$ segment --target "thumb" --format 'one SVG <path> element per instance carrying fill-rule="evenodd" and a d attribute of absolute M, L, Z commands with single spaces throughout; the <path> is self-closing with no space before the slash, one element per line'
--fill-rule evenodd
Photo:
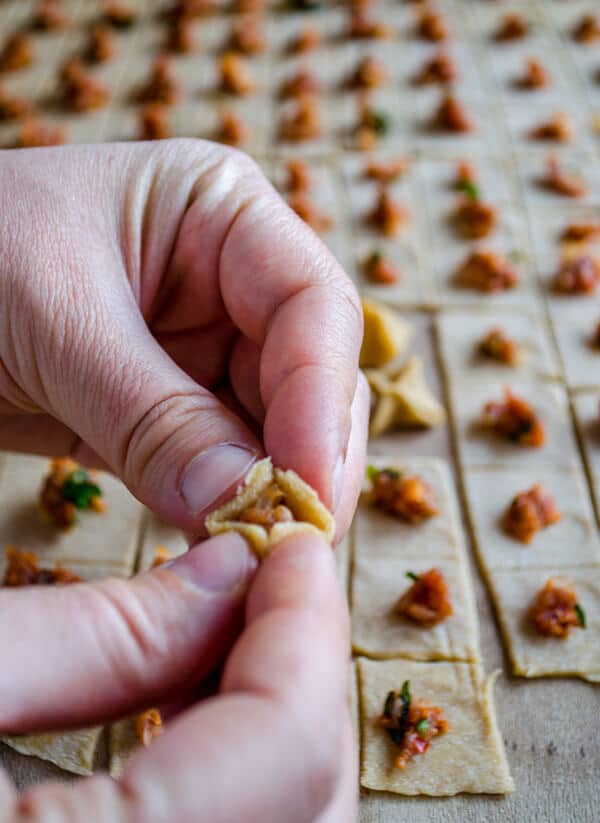
<path fill-rule="evenodd" d="M 200 544 L 182 557 L 129 581 L 113 579 L 91 584 L 0 590 L 0 647 L 4 649 L 3 675 L 0 681 L 0 731 L 13 733 L 68 728 L 94 724 L 176 697 L 177 691 L 191 688 L 221 663 L 242 626 L 245 592 L 257 564 L 245 541 L 236 534 L 225 534 Z M 19 627 L 18 643 L 15 636 L 15 626 Z"/>
<path fill-rule="evenodd" d="M 59 395 L 52 404 L 52 412 L 70 427 L 127 485 L 134 495 L 165 520 L 188 532 L 201 535 L 204 516 L 235 489 L 260 452 L 260 445 L 244 423 L 212 394 L 182 371 L 151 335 L 137 306 L 132 299 L 127 308 L 127 324 L 112 318 L 92 335 L 78 332 L 79 313 L 75 312 L 74 328 L 68 337 L 76 351 L 69 357 L 53 357 L 53 362 L 66 363 L 66 379 L 51 381 L 53 387 L 58 386 Z M 197 356 L 200 361 L 204 355 L 200 350 Z M 85 449 L 81 455 L 85 463 Z"/>

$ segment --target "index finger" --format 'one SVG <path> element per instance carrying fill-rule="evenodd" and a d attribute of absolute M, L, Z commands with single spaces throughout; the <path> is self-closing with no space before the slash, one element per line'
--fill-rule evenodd
<path fill-rule="evenodd" d="M 242 333 L 261 348 L 260 389 L 266 412 L 264 431 L 265 448 L 277 464 L 294 469 L 319 492 L 324 502 L 331 507 L 335 507 L 335 484 L 339 486 L 350 429 L 350 408 L 356 387 L 359 351 L 362 334 L 362 314 L 354 286 L 330 252 L 313 231 L 288 208 L 261 175 L 249 173 L 248 189 L 252 192 L 229 226 L 220 254 L 220 285 L 224 302 L 231 317 Z"/>

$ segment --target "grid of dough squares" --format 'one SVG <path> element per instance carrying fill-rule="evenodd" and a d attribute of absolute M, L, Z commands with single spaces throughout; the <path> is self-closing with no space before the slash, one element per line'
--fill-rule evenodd
<path fill-rule="evenodd" d="M 551 379 L 556 372 L 551 352 L 535 330 L 535 318 L 510 316 L 510 328 L 524 355 L 516 369 L 486 363 L 474 355 L 484 322 L 488 328 L 492 316 L 445 313 L 438 320 L 441 353 L 448 380 L 453 420 L 467 502 L 480 565 L 489 586 L 514 672 L 530 677 L 561 674 L 578 676 L 593 681 L 600 679 L 600 664 L 596 636 L 600 606 L 600 541 L 571 418 L 567 392 L 561 383 Z M 557 647 L 555 638 L 540 637 L 529 623 L 528 610 L 537 592 L 549 578 L 562 576 L 572 579 L 588 618 L 586 631 L 575 632 Z M 518 396 L 527 399 L 545 423 L 547 433 L 546 442 L 541 448 L 529 449 L 503 439 L 476 423 L 487 400 L 500 398 L 507 383 Z M 527 547 L 504 532 L 503 519 L 506 509 L 518 493 L 528 490 L 540 481 L 556 502 L 561 515 L 560 521 L 536 535 Z"/>
<path fill-rule="evenodd" d="M 490 685 L 484 683 L 481 664 L 477 615 L 457 503 L 448 466 L 442 460 L 422 458 L 401 461 L 373 456 L 369 462 L 377 468 L 393 468 L 404 474 L 422 477 L 435 494 L 439 514 L 420 525 L 408 525 L 366 504 L 360 503 L 350 534 L 353 547 L 350 574 L 350 599 L 352 618 L 352 647 L 358 658 L 358 693 L 361 749 L 361 784 L 364 788 L 410 794 L 451 795 L 462 792 L 507 793 L 513 788 L 495 718 Z M 392 689 L 399 690 L 403 680 L 409 680 L 415 695 L 425 695 L 444 708 L 452 731 L 460 742 L 459 768 L 444 770 L 440 766 L 447 756 L 436 740 L 422 767 L 418 763 L 404 772 L 394 767 L 393 748 L 379 724 L 384 696 Z M 411 585 L 406 572 L 419 574 L 432 567 L 440 568 L 448 584 L 454 613 L 438 626 L 426 628 L 396 614 L 394 607 L 401 593 Z M 473 771 L 469 758 L 480 766 Z M 472 734 L 463 733 L 469 724 Z"/>
<path fill-rule="evenodd" d="M 570 32 L 584 13 L 596 10 L 590 2 L 487 3 L 482 0 L 437 0 L 435 5 L 450 26 L 448 50 L 460 71 L 456 89 L 477 128 L 467 134 L 445 135 L 432 132 L 427 124 L 442 95 L 439 87 L 414 88 L 410 79 L 438 47 L 414 37 L 415 3 L 373 2 L 372 15 L 387 22 L 396 37 L 388 41 L 353 41 L 343 38 L 348 12 L 344 3 L 332 3 L 312 12 L 290 12 L 285 3 L 269 2 L 263 21 L 267 52 L 246 59 L 257 89 L 247 98 L 230 97 L 218 91 L 217 61 L 236 19 L 226 1 L 216 3 L 217 13 L 192 23 L 197 50 L 171 59 L 182 96 L 168 115 L 174 136 L 214 138 L 223 109 L 235 111 L 249 128 L 243 148 L 254 155 L 285 196 L 285 158 L 304 157 L 314 177 L 309 195 L 333 223 L 322 236 L 363 292 L 395 307 L 438 311 L 441 346 L 457 442 L 480 560 L 495 599 L 516 670 L 531 675 L 561 672 L 593 677 L 598 668 L 591 645 L 598 629 L 597 541 L 569 407 L 574 405 L 589 478 L 599 496 L 598 417 L 599 359 L 588 341 L 600 312 L 596 297 L 557 297 L 549 286 L 559 255 L 557 236 L 567 223 L 597 219 L 600 193 L 596 113 L 600 111 L 599 59 L 597 49 L 574 42 Z M 468 769 L 463 776 L 462 791 L 506 791 L 507 773 L 478 659 L 477 635 L 460 532 L 448 524 L 449 541 L 433 540 L 427 560 L 448 563 L 450 584 L 463 594 L 456 617 L 470 628 L 457 645 L 450 631 L 435 631 L 422 647 L 377 646 L 390 636 L 387 620 L 363 595 L 364 586 L 379 586 L 391 598 L 390 581 L 382 581 L 389 545 L 376 528 L 373 513 L 360 511 L 354 526 L 354 555 L 347 542 L 338 554 L 339 574 L 350 583 L 355 609 L 365 620 L 354 624 L 355 648 L 374 659 L 361 661 L 364 784 L 402 792 L 451 793 L 453 788 L 406 782 L 395 773 L 384 786 L 378 761 L 387 742 L 366 726 L 379 710 L 380 691 L 395 687 L 406 674 L 426 688 L 447 677 L 455 683 L 474 685 L 468 711 L 477 713 L 478 742 L 473 750 L 497 761 L 493 786 L 479 784 Z M 137 109 L 130 96 L 148 76 L 154 57 L 164 49 L 165 29 L 160 17 L 170 2 L 128 2 L 139 12 L 135 26 L 116 32 L 116 57 L 92 71 L 111 91 L 106 108 L 80 115 L 63 111 L 58 100 L 58 72 L 65 59 L 81 53 L 100 4 L 94 0 L 62 0 L 71 25 L 58 32 L 31 32 L 35 56 L 31 67 L 1 76 L 4 92 L 26 97 L 46 121 L 64 127 L 71 143 L 133 139 L 137 133 Z M 44 562 L 63 562 L 83 577 L 132 573 L 139 534 L 143 534 L 140 568 L 147 568 L 156 542 L 183 551 L 181 538 L 146 514 L 140 533 L 141 509 L 117 485 L 111 493 L 118 508 L 131 506 L 127 550 L 107 559 L 104 547 L 95 563 L 94 531 L 86 527 L 50 547 L 19 507 L 0 519 L 0 538 L 40 552 Z M 523 632 L 519 614 L 546 572 L 567 567 L 586 600 L 591 627 L 550 655 Z M 557 484 L 557 497 L 568 504 L 563 521 L 529 548 L 509 547 L 494 521 L 524 472 Z M 471 426 L 485 401 L 499 395 L 506 383 L 538 406 L 549 430 L 547 449 L 522 454 L 481 437 Z M 488 241 L 468 243 L 455 237 L 446 219 L 455 201 L 452 183 L 457 162 L 466 158 L 477 168 L 480 195 L 497 209 L 498 225 Z M 279 138 L 280 118 L 293 103 L 279 101 L 280 84 L 304 68 L 320 80 L 321 136 L 313 141 L 284 143 Z M 361 172 L 370 158 L 387 160 L 400 154 L 409 160 L 409 170 L 389 189 L 395 199 L 410 209 L 411 218 L 398 238 L 380 237 L 367 220 L 378 190 Z M 389 81 L 371 94 L 372 105 L 389 119 L 390 127 L 372 152 L 356 152 L 357 94 L 346 87 L 347 77 L 366 54 L 385 63 Z M 514 263 L 521 277 L 517 288 L 487 295 L 456 288 L 453 272 L 471 250 L 483 247 L 498 251 Z M 501 325 L 527 355 L 516 373 L 474 359 L 474 343 L 492 325 Z M 566 171 L 586 181 L 587 193 L 570 200 L 541 185 L 550 148 Z M 576 137 L 570 145 L 533 144 L 526 132 L 559 111 L 569 114 Z M 373 284 L 363 276 L 363 259 L 374 250 L 381 250 L 404 275 L 390 287 Z M 0 39 L 29 24 L 36 4 L 28 0 L 2 2 Z M 552 84 L 534 92 L 517 91 L 515 81 L 528 58 L 538 57 L 550 71 Z M 6 471 L 23 477 L 23 494 L 30 496 L 32 475 L 43 470 L 31 460 L 9 456 L 3 460 L 2 495 L 14 495 Z M 516 10 L 530 25 L 529 37 L 504 44 L 490 42 L 502 16 Z M 292 35 L 314 23 L 324 36 L 318 50 L 294 57 L 286 51 Z M 111 771 L 119 773 L 131 741 L 131 720 L 112 728 Z M 89 770 L 98 735 L 71 736 L 73 769 Z M 62 740 L 46 740 L 47 756 L 68 764 Z M 18 126 L 0 123 L 0 145 L 13 145 Z M 416 539 L 414 557 L 405 556 L 417 568 L 427 555 Z M 509 568 L 498 569 L 498 552 L 515 558 Z M 27 752 L 27 739 L 11 742 Z M 557 538 L 568 533 L 567 550 Z M 447 555 L 434 554 L 443 541 Z"/>

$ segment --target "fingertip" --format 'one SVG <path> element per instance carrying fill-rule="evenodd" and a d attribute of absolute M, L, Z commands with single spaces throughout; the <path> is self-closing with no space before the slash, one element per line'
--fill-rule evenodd
<path fill-rule="evenodd" d="M 335 504 L 335 472 L 340 460 L 344 461 L 351 429 L 350 406 L 346 399 L 343 386 L 331 379 L 318 367 L 307 366 L 289 376 L 279 388 L 271 400 L 267 412 L 264 427 L 264 439 L 266 451 L 271 455 L 276 465 L 293 469 L 311 486 L 316 490 L 321 500 L 332 511 Z"/>
<path fill-rule="evenodd" d="M 318 603 L 327 602 L 332 603 L 338 595 L 334 553 L 330 545 L 316 534 L 305 533 L 291 536 L 280 543 L 263 562 L 257 573 L 249 592 L 247 607 L 247 620 L 255 620 L 263 613 L 280 608 L 307 610 L 318 608 Z"/>
<path fill-rule="evenodd" d="M 245 540 L 237 532 L 228 532 L 205 541 L 199 542 L 192 546 L 187 553 L 162 565 L 160 569 L 167 570 L 193 586 L 214 594 L 222 594 L 243 588 L 257 569 L 257 559 Z"/>

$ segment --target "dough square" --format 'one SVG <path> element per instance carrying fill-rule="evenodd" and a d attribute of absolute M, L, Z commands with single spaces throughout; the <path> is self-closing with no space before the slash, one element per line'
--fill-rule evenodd
<path fill-rule="evenodd" d="M 492 39 L 500 21 L 502 9 L 495 3 L 488 3 L 484 2 L 473 4 L 468 7 L 471 13 L 467 15 L 468 26 L 476 37 L 482 41 L 487 53 L 495 49 L 509 51 L 516 48 L 518 41 L 509 41 L 505 43 L 498 44 Z M 532 26 L 540 22 L 540 14 L 536 3 L 524 2 L 518 2 L 510 4 Z"/>
<path fill-rule="evenodd" d="M 499 147 L 498 141 L 501 130 L 497 128 L 497 109 L 489 104 L 486 100 L 463 91 L 459 88 L 457 95 L 473 123 L 473 130 L 465 132 L 447 132 L 431 129 L 431 120 L 442 99 L 442 93 L 437 86 L 419 88 L 414 100 L 415 114 L 412 124 L 412 137 L 415 144 L 426 154 L 430 154 L 449 149 L 455 152 L 461 152 L 466 158 L 477 151 L 477 147 L 483 144 L 494 149 Z"/>
<path fill-rule="evenodd" d="M 496 93 L 502 96 L 507 106 L 522 105 L 537 103 L 554 103 L 561 111 L 561 101 L 568 100 L 571 92 L 565 67 L 560 59 L 561 44 L 557 34 L 548 30 L 544 31 L 533 31 L 526 39 L 515 41 L 510 48 L 492 47 L 489 51 L 489 62 L 497 88 Z M 522 76 L 526 60 L 532 58 L 539 60 L 544 67 L 548 69 L 550 76 L 550 85 L 533 90 L 521 90 L 515 86 L 515 81 Z"/>
<path fill-rule="evenodd" d="M 479 660 L 477 619 L 471 586 L 465 566 L 460 562 L 438 562 L 437 556 L 425 557 L 418 561 L 408 560 L 398 554 L 396 547 L 390 542 L 388 557 L 363 557 L 357 545 L 352 585 L 352 645 L 355 653 L 377 658 L 408 658 L 418 660 Z M 394 607 L 398 599 L 413 583 L 406 576 L 406 572 L 422 573 L 433 566 L 440 567 L 449 586 L 453 614 L 435 626 L 426 627 L 395 613 Z"/>
<path fill-rule="evenodd" d="M 424 188 L 429 218 L 447 215 L 455 204 L 460 194 L 455 187 L 457 166 L 466 159 L 462 153 L 454 153 L 446 158 L 425 157 L 419 160 L 417 172 Z M 505 166 L 501 159 L 491 155 L 486 151 L 484 146 L 480 146 L 469 155 L 468 160 L 472 163 L 477 174 L 477 187 L 487 202 L 516 205 L 517 187 L 514 177 Z"/>
<path fill-rule="evenodd" d="M 562 233 L 567 226 L 573 223 L 598 223 L 598 212 L 596 208 L 577 205 L 558 204 L 553 207 L 547 207 L 530 215 L 531 227 L 532 245 L 536 256 L 541 263 L 540 270 L 554 271 L 560 257 L 560 241 Z M 586 243 L 586 247 L 596 252 L 600 252 L 600 239 L 591 239 Z M 580 299 L 574 296 L 562 298 L 565 302 L 573 303 Z M 593 298 L 582 297 L 581 301 L 594 302 Z"/>
<path fill-rule="evenodd" d="M 533 570 L 558 567 L 568 569 L 578 565 L 600 563 L 600 547 L 587 485 L 580 470 L 562 471 L 546 468 L 542 471 L 524 467 L 516 471 L 492 470 L 467 470 L 465 474 L 466 493 L 478 552 L 483 563 L 488 570 L 518 569 Z M 561 520 L 539 531 L 529 544 L 522 543 L 505 533 L 502 522 L 506 511 L 515 495 L 529 489 L 538 482 L 551 494 L 561 515 Z"/>
<path fill-rule="evenodd" d="M 0 548 L 4 549 L 8 543 L 15 545 L 18 549 L 35 552 L 43 566 L 59 563 L 69 568 L 71 563 L 98 567 L 128 576 L 133 571 L 143 508 L 119 480 L 107 473 L 97 472 L 97 479 L 106 502 L 106 511 L 101 514 L 85 511 L 78 513 L 79 521 L 69 530 L 62 530 L 44 522 L 37 511 L 37 503 L 40 486 L 51 465 L 48 459 L 18 454 L 6 454 L 0 481 Z"/>
<path fill-rule="evenodd" d="M 520 570 L 494 571 L 489 578 L 489 584 L 496 606 L 498 617 L 514 673 L 526 677 L 557 676 L 575 676 L 592 681 L 600 681 L 600 645 L 598 641 L 600 630 L 600 565 L 592 567 L 580 567 L 574 562 L 570 571 L 555 568 Z M 527 621 L 527 612 L 537 593 L 551 576 L 559 577 L 561 573 L 573 581 L 581 605 L 586 613 L 587 629 L 573 629 L 566 639 L 539 636 Z"/>
<path fill-rule="evenodd" d="M 572 298 L 568 296 L 550 296 L 548 301 L 555 335 L 562 360 L 567 384 L 573 388 L 582 388 L 600 386 L 600 349 L 589 344 L 600 317 L 600 301 L 596 298 Z"/>
<path fill-rule="evenodd" d="M 556 379 L 562 372 L 553 351 L 550 336 L 545 324 L 537 311 L 516 310 L 508 312 L 486 310 L 482 308 L 475 311 L 448 310 L 438 316 L 437 325 L 442 356 L 451 381 L 459 380 L 466 375 L 475 374 L 483 380 L 497 378 L 510 382 L 515 375 L 528 374 Z M 516 366 L 509 366 L 479 355 L 477 351 L 478 344 L 487 332 L 494 327 L 500 327 L 518 346 L 520 358 Z"/>
<path fill-rule="evenodd" d="M 477 247 L 470 248 L 462 241 L 448 237 L 444 238 L 442 233 L 432 238 L 432 256 L 435 269 L 435 283 L 439 291 L 441 304 L 445 306 L 468 306 L 471 310 L 476 307 L 493 305 L 501 308 L 527 306 L 534 303 L 534 279 L 533 266 L 520 231 L 515 231 L 514 227 L 504 226 L 503 230 L 486 240 L 480 241 Z M 493 251 L 514 262 L 520 280 L 514 288 L 491 293 L 487 293 L 461 286 L 456 283 L 456 272 L 475 248 Z"/>
<path fill-rule="evenodd" d="M 432 305 L 434 298 L 433 284 L 430 279 L 427 267 L 423 266 L 417 244 L 409 242 L 403 243 L 395 238 L 390 239 L 384 238 L 376 239 L 360 236 L 355 238 L 356 257 L 351 261 L 350 273 L 360 293 L 381 302 L 396 306 L 415 306 L 424 304 Z M 399 276 L 397 282 L 385 285 L 372 282 L 364 274 L 364 261 L 374 252 L 381 252 L 390 263 L 397 269 Z"/>
<path fill-rule="evenodd" d="M 373 110 L 387 119 L 388 129 L 386 133 L 377 136 L 376 145 L 377 150 L 389 152 L 405 153 L 411 148 L 410 115 L 414 106 L 411 94 L 389 83 L 381 87 L 373 89 L 369 96 L 369 105 Z M 356 127 L 360 114 L 359 101 L 356 92 L 347 90 L 337 96 L 340 103 L 337 137 L 345 150 L 354 151 L 359 149 L 356 134 Z M 358 65 L 358 59 L 353 65 Z"/>
<path fill-rule="evenodd" d="M 307 161 L 311 182 L 311 186 L 307 193 L 308 202 L 313 205 L 323 217 L 329 218 L 331 224 L 328 229 L 319 231 L 318 234 L 325 243 L 329 243 L 329 238 L 339 234 L 347 235 L 348 228 L 346 223 L 341 190 L 341 181 L 333 169 L 322 163 Z M 275 165 L 274 174 L 277 185 L 282 197 L 288 202 L 291 198 L 291 193 L 287 188 L 287 175 L 285 171 L 283 162 L 279 162 Z"/>
<path fill-rule="evenodd" d="M 451 796 L 462 792 L 504 794 L 514 790 L 495 717 L 490 681 L 484 684 L 481 667 L 475 664 L 463 663 L 424 663 L 400 660 L 377 662 L 360 659 L 358 663 L 362 742 L 361 785 L 368 789 L 408 795 Z M 399 690 L 404 680 L 409 680 L 412 696 L 422 698 L 442 708 L 450 725 L 446 733 L 434 739 L 425 754 L 410 761 L 403 771 L 394 766 L 395 747 L 384 730 L 379 727 L 378 722 L 386 695 L 392 689 Z"/>
<path fill-rule="evenodd" d="M 310 66 L 313 57 L 318 52 L 324 52 L 328 49 L 330 41 L 335 38 L 345 25 L 346 21 L 343 7 L 331 7 L 327 4 L 318 11 L 318 16 L 310 15 L 302 11 L 280 13 L 269 18 L 270 28 L 269 49 L 274 56 L 288 62 L 305 58 Z M 289 51 L 289 45 L 293 37 L 307 25 L 316 24 L 322 36 L 321 44 L 314 51 L 296 56 Z"/>
<path fill-rule="evenodd" d="M 546 166 L 549 147 L 543 145 L 535 147 L 531 144 L 527 149 L 519 148 L 514 151 L 519 177 L 522 183 L 524 196 L 530 213 L 538 211 L 540 207 L 545 208 L 549 205 L 563 207 L 578 205 L 600 204 L 600 169 L 597 168 L 593 154 L 582 150 L 569 147 L 562 147 L 552 150 L 560 161 L 561 169 L 567 173 L 584 182 L 589 192 L 580 198 L 569 198 L 541 186 L 540 181 L 546 174 Z"/>
<path fill-rule="evenodd" d="M 467 379 L 450 382 L 449 386 L 454 422 L 461 461 L 464 468 L 487 468 L 496 467 L 510 469 L 525 467 L 542 467 L 568 468 L 580 465 L 580 459 L 575 441 L 566 392 L 562 387 L 539 380 L 527 378 L 498 379 L 482 381 L 470 375 Z M 546 442 L 541 448 L 529 448 L 506 440 L 492 431 L 485 430 L 478 425 L 484 405 L 489 401 L 497 401 L 502 399 L 505 388 L 509 388 L 519 397 L 529 402 L 546 427 Z"/>
<path fill-rule="evenodd" d="M 0 742 L 4 743 L 21 754 L 28 756 L 34 756 L 54 764 L 62 769 L 78 775 L 87 776 L 93 774 L 95 756 L 102 731 L 102 727 L 88 729 L 74 731 L 61 734 L 38 734 L 11 736 L 12 735 L 0 736 Z"/>
<path fill-rule="evenodd" d="M 573 103 L 572 96 L 559 98 L 555 95 L 550 101 L 541 99 L 534 94 L 530 100 L 525 93 L 516 100 L 512 99 L 507 109 L 505 124 L 510 136 L 511 141 L 515 147 L 525 150 L 531 148 L 535 150 L 541 148 L 547 153 L 556 147 L 564 147 L 564 144 L 554 140 L 542 141 L 530 139 L 528 135 L 531 130 L 548 121 L 559 113 L 566 113 L 573 126 L 578 147 L 591 148 L 586 126 L 590 114 L 584 110 L 586 114 L 581 113 Z M 551 72 L 555 65 L 546 58 L 545 64 Z"/>
<path fill-rule="evenodd" d="M 386 239 L 378 229 L 370 224 L 369 216 L 376 205 L 380 186 L 376 182 L 356 173 L 356 167 L 358 162 L 355 158 L 354 162 L 346 159 L 344 168 L 351 222 L 352 236 L 376 245 Z M 420 239 L 419 222 L 419 205 L 421 200 L 416 177 L 410 165 L 408 170 L 396 180 L 387 185 L 386 189 L 395 202 L 408 209 L 409 213 L 408 218 L 396 237 L 389 238 L 391 242 L 414 248 Z M 361 172 L 367 164 L 366 157 L 360 165 Z M 400 151 L 396 156 L 405 154 Z"/>
<path fill-rule="evenodd" d="M 390 558 L 391 547 L 396 547 L 397 555 L 408 561 L 422 561 L 426 558 L 435 558 L 437 562 L 449 561 L 456 562 L 459 548 L 457 529 L 458 517 L 456 500 L 452 492 L 449 470 L 443 461 L 430 458 L 411 458 L 405 461 L 390 458 L 373 456 L 368 458 L 367 463 L 380 469 L 388 467 L 397 469 L 408 474 L 417 474 L 432 487 L 439 511 L 438 515 L 418 524 L 408 524 L 361 501 L 354 520 L 355 561 L 360 556 L 365 563 Z"/>
<path fill-rule="evenodd" d="M 321 124 L 321 134 L 317 137 L 300 141 L 283 139 L 280 133 L 282 118 L 295 110 L 296 104 L 294 100 L 282 101 L 276 106 L 272 105 L 269 113 L 271 126 L 268 137 L 268 146 L 273 147 L 276 157 L 280 152 L 302 157 L 307 156 L 319 157 L 330 154 L 336 147 L 339 142 L 339 125 L 346 107 L 341 95 L 327 97 L 319 96 L 317 106 Z M 246 101 L 251 105 L 251 100 Z"/>
<path fill-rule="evenodd" d="M 188 543 L 183 533 L 178 529 L 162 521 L 150 511 L 146 510 L 145 520 L 140 553 L 137 565 L 137 571 L 142 572 L 152 567 L 154 561 L 156 549 L 160 546 L 169 550 L 174 557 L 184 554 L 188 551 Z"/>

